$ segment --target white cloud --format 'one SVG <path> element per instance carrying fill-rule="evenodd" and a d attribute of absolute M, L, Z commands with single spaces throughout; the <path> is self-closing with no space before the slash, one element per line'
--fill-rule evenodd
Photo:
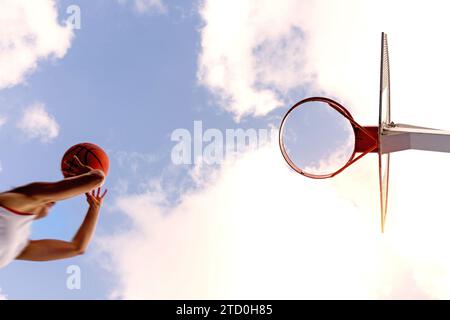
<path fill-rule="evenodd" d="M 137 12 L 141 14 L 148 13 L 158 13 L 162 14 L 167 12 L 167 6 L 160 0 L 132 0 L 134 8 Z M 121 4 L 125 4 L 129 2 L 128 0 L 119 0 L 117 1 Z"/>
<path fill-rule="evenodd" d="M 7 295 L 3 293 L 2 288 L 0 288 L 0 301 L 3 300 L 7 300 Z"/>
<path fill-rule="evenodd" d="M 145 166 L 153 163 L 157 161 L 157 157 L 153 154 L 149 154 L 145 153 L 130 151 L 132 152 L 122 151 L 118 151 L 113 154 L 118 162 L 119 166 L 130 169 L 133 173 L 137 173 L 139 169 L 142 170 Z"/>
<path fill-rule="evenodd" d="M 277 25 L 270 25 L 269 21 L 263 21 L 272 15 L 276 16 L 276 12 L 267 7 L 268 1 L 259 1 L 253 5 L 251 1 L 204 1 L 200 12 L 205 24 L 201 32 L 201 54 L 199 58 L 199 70 L 198 75 L 200 83 L 208 87 L 216 94 L 224 108 L 235 113 L 238 118 L 247 114 L 263 115 L 275 108 L 282 105 L 282 101 L 275 91 L 268 88 L 269 82 L 257 78 L 259 63 L 269 68 L 274 66 L 277 62 L 270 63 L 270 57 L 264 61 L 257 61 L 253 51 L 259 48 L 261 52 L 270 51 L 276 55 L 272 49 L 274 45 L 273 41 L 284 35 L 283 30 L 277 30 Z M 264 34 L 263 25 L 267 24 L 266 29 L 272 30 L 273 35 L 269 38 L 270 34 Z M 289 21 L 284 30 L 289 31 Z M 259 70 L 262 74 L 268 68 Z M 283 56 L 282 51 L 277 52 Z M 275 5 L 271 7 L 280 7 Z"/>
<path fill-rule="evenodd" d="M 289 0 L 277 3 L 270 0 L 242 0 L 216 1 L 204 0 L 200 12 L 205 24 L 201 30 L 201 53 L 199 57 L 199 81 L 217 95 L 223 108 L 235 114 L 239 118 L 247 114 L 259 116 L 285 104 L 286 92 L 301 86 L 307 89 L 306 95 L 321 94 L 335 96 L 353 110 L 359 110 L 362 118 L 375 124 L 378 88 L 380 33 L 384 31 L 390 33 L 394 103 L 400 106 L 408 105 L 408 114 L 413 104 L 420 108 L 431 100 L 442 100 L 438 93 L 445 92 L 445 77 L 450 67 L 448 56 L 450 45 L 441 39 L 449 26 L 445 13 L 450 9 L 449 2 L 434 0 L 426 9 L 420 1 L 408 1 L 408 13 L 405 14 L 403 2 L 382 1 L 374 2 L 355 0 L 338 1 L 334 0 L 303 1 Z M 426 79 L 432 80 L 430 91 L 424 90 Z M 303 91 L 299 90 L 295 96 L 298 100 L 304 97 Z M 423 113 L 415 113 L 419 119 Z M 402 15 L 402 22 L 397 21 Z"/>
<path fill-rule="evenodd" d="M 27 75 L 36 69 L 38 61 L 49 57 L 62 58 L 66 53 L 70 46 L 73 35 L 70 27 L 62 26 L 58 23 L 57 9 L 54 0 L 36 0 L 32 1 L 22 0 L 2 0 L 0 3 L 0 70 L 2 70 L 0 77 L 0 89 L 10 87 L 20 83 L 24 81 Z"/>
<path fill-rule="evenodd" d="M 276 146 L 272 145 L 227 161 L 221 169 L 212 174 L 202 175 L 201 189 L 185 191 L 176 205 L 169 205 L 165 198 L 171 196 L 157 188 L 143 194 L 125 195 L 119 198 L 117 206 L 131 220 L 131 227 L 119 230 L 113 235 L 102 238 L 98 245 L 109 254 L 108 265 L 120 281 L 112 296 L 128 299 L 155 299 L 338 298 L 444 298 L 450 296 L 450 256 L 445 249 L 450 238 L 446 229 L 450 221 L 441 208 L 450 205 L 444 196 L 441 201 L 411 201 L 411 195 L 417 200 L 422 190 L 411 185 L 405 189 L 394 183 L 392 193 L 398 198 L 393 201 L 387 234 L 380 235 L 379 222 L 376 156 L 370 157 L 334 180 L 318 181 L 305 179 L 288 169 Z M 396 169 L 395 181 L 409 181 L 410 171 Z M 433 164 L 444 164 L 447 160 L 441 158 Z M 445 194 L 443 187 L 437 197 Z M 419 156 L 418 163 L 424 160 Z"/>
<path fill-rule="evenodd" d="M 33 139 L 38 139 L 42 142 L 46 143 L 56 138 L 59 134 L 59 126 L 53 116 L 48 113 L 45 109 L 45 105 L 41 103 L 36 103 L 27 107 L 24 111 L 22 117 L 17 126 L 26 134 L 28 138 Z"/>
<path fill-rule="evenodd" d="M 333 208 L 319 200 L 312 183 L 305 184 L 289 171 L 274 148 L 266 148 L 255 153 L 249 153 L 240 158 L 228 162 L 215 178 L 198 191 L 185 193 L 180 203 L 173 207 L 167 207 L 164 200 L 166 195 L 159 191 L 121 197 L 117 205 L 133 222 L 133 230 L 119 230 L 120 234 L 102 240 L 101 245 L 112 258 L 111 264 L 120 277 L 121 284 L 116 294 L 124 298 L 160 298 L 164 299 L 183 298 L 264 298 L 299 297 L 308 293 L 300 287 L 307 287 L 312 297 L 320 293 L 315 291 L 324 286 L 336 289 L 328 295 L 344 296 L 354 294 L 350 291 L 356 286 L 361 290 L 368 284 L 355 276 L 353 286 L 337 290 L 344 276 L 361 270 L 360 275 L 368 271 L 358 261 L 359 255 L 350 256 L 353 250 L 359 251 L 366 242 L 351 243 L 352 237 L 361 237 L 363 232 L 373 235 L 366 222 L 364 229 L 355 229 L 345 236 L 337 237 L 341 232 L 352 228 L 338 229 L 343 223 L 362 220 L 354 209 L 339 217 L 333 213 L 346 203 L 336 198 L 328 186 L 325 196 L 332 196 Z M 332 274 L 345 273 L 333 280 L 329 274 L 317 274 L 313 280 L 312 268 L 326 268 L 331 263 L 338 265 L 328 254 L 338 249 L 338 253 L 343 253 L 354 262 L 354 266 L 345 270 L 343 262 Z M 319 277 L 330 284 L 319 284 L 315 289 L 310 281 L 317 281 Z M 303 261 L 312 259 L 323 262 L 322 266 Z M 313 214 L 312 204 L 319 206 L 317 210 L 326 214 Z M 319 256 L 315 257 L 315 250 L 326 250 Z M 293 204 L 302 201 L 302 207 Z M 261 170 L 265 171 L 264 178 L 261 177 Z M 374 246 L 369 244 L 368 248 L 374 250 Z M 263 169 L 270 167 L 270 173 Z M 280 181 L 289 184 L 278 185 Z M 327 220 L 330 225 L 321 223 Z M 126 247 L 135 249 L 125 251 Z"/>
<path fill-rule="evenodd" d="M 136 10 L 140 13 L 153 12 L 163 13 L 167 11 L 167 7 L 163 4 L 161 0 L 136 0 L 135 2 L 135 6 Z"/>
<path fill-rule="evenodd" d="M 7 120 L 6 116 L 4 116 L 0 115 L 0 129 L 7 121 Z"/>

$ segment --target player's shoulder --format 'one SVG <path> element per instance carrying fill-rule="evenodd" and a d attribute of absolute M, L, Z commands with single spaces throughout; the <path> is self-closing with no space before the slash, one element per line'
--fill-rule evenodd
<path fill-rule="evenodd" d="M 36 206 L 35 202 L 32 197 L 29 196 L 25 193 L 17 192 L 10 190 L 11 191 L 1 192 L 0 195 L 0 206 L 6 208 L 12 208 L 19 211 L 27 211 L 31 210 Z"/>

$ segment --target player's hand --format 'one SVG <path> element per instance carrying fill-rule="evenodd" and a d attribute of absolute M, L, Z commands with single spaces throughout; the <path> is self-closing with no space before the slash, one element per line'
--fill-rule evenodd
<path fill-rule="evenodd" d="M 73 156 L 73 158 L 65 162 L 66 166 L 67 164 L 67 169 L 63 171 L 63 175 L 66 177 L 71 177 L 80 175 L 91 171 L 95 170 L 89 166 L 85 165 L 81 162 L 77 156 Z"/>
<path fill-rule="evenodd" d="M 86 193 L 87 202 L 88 202 L 90 207 L 96 208 L 100 208 L 103 202 L 103 200 L 108 191 L 106 188 L 102 194 L 101 191 L 101 187 L 100 187 L 95 190 L 95 189 L 89 193 Z"/>

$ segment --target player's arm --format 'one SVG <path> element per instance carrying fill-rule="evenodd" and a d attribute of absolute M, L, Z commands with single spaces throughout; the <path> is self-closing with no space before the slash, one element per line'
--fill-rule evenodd
<path fill-rule="evenodd" d="M 98 188 L 96 194 L 94 190 L 90 193 L 86 194 L 89 205 L 89 208 L 82 224 L 75 235 L 72 241 L 52 240 L 50 239 L 30 241 L 28 245 L 20 255 L 16 259 L 20 260 L 39 261 L 46 261 L 63 259 L 72 257 L 83 254 L 87 248 L 93 236 L 98 219 L 100 209 L 103 199 L 106 194 L 107 190 L 100 196 L 100 188 Z"/>
<path fill-rule="evenodd" d="M 70 172 L 65 172 L 65 174 L 69 174 L 71 177 L 55 182 L 34 182 L 11 191 L 24 195 L 34 202 L 41 203 L 54 201 L 55 202 L 76 196 L 80 194 L 89 192 L 102 184 L 105 178 L 104 173 L 100 170 L 96 170 L 81 163 L 77 157 L 74 157 Z"/>

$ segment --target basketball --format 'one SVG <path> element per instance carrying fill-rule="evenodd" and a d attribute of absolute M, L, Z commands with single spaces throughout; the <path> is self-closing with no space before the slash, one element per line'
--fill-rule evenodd
<path fill-rule="evenodd" d="M 109 159 L 106 153 L 103 149 L 96 145 L 91 143 L 81 143 L 73 146 L 67 150 L 63 156 L 61 163 L 61 169 L 63 172 L 70 168 L 70 164 L 74 156 L 77 156 L 80 161 L 85 165 L 93 168 L 102 170 L 106 176 L 109 170 Z M 67 177 L 67 175 L 64 176 Z"/>

